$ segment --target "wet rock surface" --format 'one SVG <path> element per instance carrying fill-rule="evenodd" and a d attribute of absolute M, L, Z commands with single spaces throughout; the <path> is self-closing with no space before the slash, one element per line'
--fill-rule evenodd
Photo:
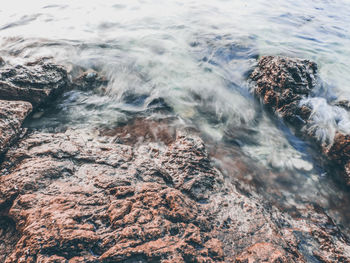
<path fill-rule="evenodd" d="M 109 82 L 108 81 L 105 76 L 102 75 L 94 70 L 87 70 L 81 69 L 81 74 L 73 79 L 73 88 L 74 88 L 82 90 L 89 90 L 103 86 L 107 86 L 105 85 Z"/>
<path fill-rule="evenodd" d="M 215 262 L 350 262 L 350 247 L 348 239 L 324 211 L 310 202 L 299 206 L 295 212 L 286 211 L 285 207 L 272 206 L 258 194 L 254 188 L 245 188 L 245 181 L 235 173 L 228 175 L 215 168 L 202 140 L 193 132 L 177 130 L 165 120 L 161 121 L 138 118 L 120 127 L 102 130 L 94 133 L 83 130 L 68 129 L 65 133 L 48 133 L 37 131 L 24 135 L 20 126 L 33 107 L 29 102 L 15 101 L 0 101 L 0 140 L 4 155 L 0 168 L 0 262 Z M 266 94 L 271 89 L 273 96 L 267 95 L 266 104 L 293 122 L 292 115 L 298 111 L 301 119 L 307 122 L 308 110 L 299 110 L 293 100 L 299 101 L 314 85 L 315 64 L 304 61 L 292 62 L 283 60 L 288 70 L 279 71 L 278 62 L 269 67 L 267 59 L 263 67 L 270 72 L 268 77 L 254 73 L 262 88 L 260 94 Z M 87 71 L 70 83 L 65 80 L 66 71 L 59 66 L 48 67 L 58 71 L 43 77 L 43 61 L 32 64 L 17 67 L 4 82 L 22 88 L 9 99 L 13 100 L 20 96 L 37 106 L 50 100 L 50 95 L 68 88 L 92 89 L 105 84 L 105 79 L 97 73 Z M 327 154 L 339 163 L 349 166 L 341 151 L 348 151 L 348 137 L 337 134 L 333 148 L 329 148 Z M 27 99 L 30 89 L 52 90 L 48 96 Z M 235 156 L 235 169 L 241 173 L 249 173 L 249 167 Z M 302 77 L 292 79 L 288 75 L 294 66 Z M 289 90 L 289 95 L 282 92 L 286 84 Z M 21 80 L 30 78 L 29 84 L 24 85 Z M 269 79 L 274 72 L 278 72 L 278 77 Z M 34 78 L 35 70 L 39 70 L 38 79 Z M 18 143 L 7 149 L 20 136 Z M 302 86 L 296 88 L 292 86 L 297 83 Z M 241 153 L 237 149 L 236 156 Z"/>
<path fill-rule="evenodd" d="M 316 128 L 312 120 L 313 111 L 312 106 L 306 103 L 301 103 L 303 99 L 312 95 L 313 89 L 317 83 L 317 68 L 316 64 L 308 60 L 304 60 L 282 57 L 267 56 L 260 59 L 256 68 L 252 73 L 250 77 L 254 84 L 254 93 L 261 99 L 263 104 L 285 120 L 299 129 L 302 133 L 316 142 L 326 158 L 334 164 L 338 165 L 341 173 L 347 184 L 350 184 L 350 152 L 349 135 L 345 134 L 338 130 L 330 144 L 323 141 L 319 140 L 317 132 L 317 123 Z M 340 101 L 335 106 L 346 108 L 348 104 L 346 101 Z M 307 128 L 313 126 L 311 130 Z"/>
<path fill-rule="evenodd" d="M 256 88 L 254 90 L 255 94 L 262 99 L 263 104 L 272 109 L 289 122 L 299 125 L 304 124 L 312 111 L 306 107 L 301 107 L 299 104 L 301 100 L 305 95 L 309 95 L 316 84 L 316 79 L 317 64 L 307 60 L 293 59 L 281 57 L 267 56 L 260 59 L 257 67 L 250 76 L 253 81 L 255 81 Z"/>
<path fill-rule="evenodd" d="M 325 258 L 332 262 L 350 260 L 346 250 L 350 248 L 336 226 L 325 215 L 310 208 L 303 218 L 295 219 L 265 205 L 259 198 L 242 194 L 235 188 L 232 179 L 226 178 L 212 166 L 202 141 L 196 136 L 178 133 L 174 141 L 166 145 L 152 142 L 135 146 L 115 143 L 113 137 L 94 136 L 83 131 L 67 131 L 66 133 L 54 134 L 37 132 L 29 135 L 8 151 L 1 168 L 0 187 L 0 220 L 7 223 L 2 225 L 0 253 L 0 262 L 260 262 L 262 258 L 269 262 L 307 262 L 307 256 Z M 303 236 L 307 236 L 311 252 L 305 254 L 300 251 Z"/>
<path fill-rule="evenodd" d="M 34 107 L 44 103 L 62 93 L 68 86 L 69 81 L 68 79 L 67 72 L 63 67 L 56 64 L 47 59 L 43 58 L 38 60 L 21 65 L 21 64 L 16 65 L 4 64 L 0 69 L 0 99 L 13 100 L 21 100 L 30 102 Z"/>
<path fill-rule="evenodd" d="M 21 237 L 17 243 L 5 244 L 6 256 L 3 262 L 36 262 L 40 259 L 44 262 L 50 262 L 54 259 L 58 262 L 82 262 L 151 262 L 203 262 L 222 261 L 224 257 L 221 242 L 216 239 L 216 230 L 207 214 L 205 207 L 193 199 L 203 199 L 206 188 L 212 188 L 215 181 L 216 171 L 208 165 L 208 160 L 200 140 L 181 137 L 160 156 L 159 149 L 148 146 L 133 149 L 129 146 L 97 141 L 87 135 L 83 137 L 81 132 L 70 134 L 33 134 L 8 153 L 1 178 L 0 205 L 6 213 L 6 217 L 12 218 L 16 224 L 16 229 Z M 187 163 L 186 157 L 194 157 L 193 163 Z"/>
<path fill-rule="evenodd" d="M 4 153 L 8 148 L 19 136 L 22 132 L 21 126 L 23 122 L 28 115 L 31 111 L 32 107 L 30 103 L 21 101 L 12 101 L 0 100 L 0 155 Z"/>

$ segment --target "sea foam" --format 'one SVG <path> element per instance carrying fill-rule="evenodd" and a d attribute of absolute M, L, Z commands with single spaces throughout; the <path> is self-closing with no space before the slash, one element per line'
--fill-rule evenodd
<path fill-rule="evenodd" d="M 303 99 L 300 103 L 301 105 L 305 105 L 311 108 L 312 110 L 308 123 L 305 128 L 309 134 L 311 134 L 324 145 L 327 146 L 332 145 L 334 137 L 337 131 L 347 134 L 350 134 L 350 118 L 349 113 L 344 109 L 340 107 L 331 105 L 324 98 L 316 97 L 314 98 L 309 98 Z"/>

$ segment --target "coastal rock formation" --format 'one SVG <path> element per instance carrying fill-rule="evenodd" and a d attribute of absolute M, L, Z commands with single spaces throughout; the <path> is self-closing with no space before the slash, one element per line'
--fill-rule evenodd
<path fill-rule="evenodd" d="M 324 221 L 322 214 L 315 216 L 315 222 L 307 219 L 291 219 L 277 210 L 269 211 L 259 199 L 245 196 L 232 187 L 233 183 L 223 177 L 221 173 L 212 166 L 202 141 L 198 137 L 178 133 L 174 140 L 168 144 L 160 144 L 152 141 L 134 146 L 116 143 L 114 137 L 96 136 L 79 130 L 55 134 L 37 132 L 29 135 L 8 151 L 0 171 L 0 222 L 0 262 L 11 262 L 257 262 L 263 258 L 270 262 L 305 262 L 305 255 L 298 250 L 301 235 L 307 235 L 312 247 L 319 257 L 334 259 L 340 258 L 350 260 L 350 256 L 346 254 L 347 244 L 331 221 Z M 310 214 L 318 214 L 310 208 Z"/>
<path fill-rule="evenodd" d="M 334 137 L 330 139 L 331 145 L 320 140 L 315 132 L 317 124 L 313 124 L 312 116 L 313 110 L 312 106 L 306 103 L 301 103 L 306 97 L 311 96 L 317 81 L 317 68 L 316 64 L 308 60 L 304 60 L 282 57 L 267 56 L 260 59 L 256 68 L 252 73 L 250 77 L 254 84 L 254 93 L 261 99 L 263 104 L 285 120 L 295 126 L 307 136 L 318 143 L 325 157 L 333 163 L 339 166 L 342 174 L 346 182 L 350 185 L 350 135 L 337 131 Z M 308 125 L 313 126 L 311 132 L 308 128 Z M 340 105 L 347 105 L 343 101 Z"/>
<path fill-rule="evenodd" d="M 249 193 L 239 190 L 243 182 L 232 176 L 225 175 L 215 168 L 201 139 L 192 133 L 167 128 L 167 122 L 138 118 L 122 127 L 107 129 L 92 133 L 85 130 L 68 130 L 64 133 L 46 133 L 38 131 L 23 135 L 20 125 L 33 108 L 29 102 L 17 101 L 0 101 L 0 148 L 3 154 L 0 166 L 0 262 L 11 263 L 19 262 L 64 263 L 91 262 L 262 262 L 306 262 L 310 261 L 333 262 L 350 262 L 350 246 L 348 240 L 323 210 L 309 203 L 300 205 L 297 213 L 290 215 L 266 203 L 253 190 Z M 65 70 L 59 66 L 48 67 L 58 71 L 43 77 L 42 62 L 16 67 L 4 82 L 16 87 L 13 100 L 23 95 L 22 99 L 33 102 L 34 106 L 42 105 L 55 94 L 72 87 L 87 89 L 103 84 L 100 76 L 84 74 L 72 83 L 65 79 Z M 327 154 L 341 163 L 345 163 L 338 151 L 348 151 L 348 138 L 340 136 L 335 139 L 342 148 L 330 148 Z M 289 116 L 279 102 L 273 104 L 274 109 Z M 42 95 L 28 100 L 32 89 Z M 306 73 L 301 81 L 310 83 L 309 78 Z M 21 80 L 30 80 L 28 85 L 20 86 Z M 276 95 L 282 90 L 282 86 L 273 90 Z M 41 96 L 52 86 L 49 96 Z M 243 171 L 249 170 L 241 163 L 239 169 Z M 38 79 L 32 77 L 38 69 Z M 304 88 L 298 91 L 297 100 Z M 19 137 L 17 144 L 10 146 Z M 311 63 L 308 70 L 314 70 Z"/>
<path fill-rule="evenodd" d="M 21 127 L 23 122 L 28 115 L 31 111 L 32 107 L 30 103 L 21 101 L 12 101 L 0 100 L 0 155 L 4 153 L 8 148 L 19 136 L 22 132 Z"/>
<path fill-rule="evenodd" d="M 30 102 L 35 107 L 60 94 L 68 87 L 69 82 L 67 72 L 63 67 L 53 63 L 48 59 L 43 58 L 23 65 L 13 65 L 6 63 L 0 68 L 0 99 L 11 100 L 21 100 Z"/>
<path fill-rule="evenodd" d="M 129 146 L 102 141 L 97 141 L 91 136 L 75 132 L 63 134 L 33 134 L 7 153 L 6 160 L 1 171 L 3 175 L 0 179 L 0 218 L 8 223 L 3 226 L 1 239 L 11 233 L 11 240 L 0 247 L 3 262 L 67 262 L 127 262 L 148 262 L 152 261 L 171 262 L 221 262 L 224 256 L 221 243 L 216 237 L 215 229 L 203 206 L 188 196 L 200 199 L 214 184 L 216 172 L 210 167 L 201 142 L 195 139 L 181 137 L 160 156 L 160 149 L 144 146 L 134 150 Z M 193 157 L 193 164 L 187 162 L 186 157 Z"/>

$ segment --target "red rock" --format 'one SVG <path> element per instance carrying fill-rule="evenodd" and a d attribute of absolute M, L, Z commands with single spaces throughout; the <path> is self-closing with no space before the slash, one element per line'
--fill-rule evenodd
<path fill-rule="evenodd" d="M 255 87 L 254 91 L 256 95 L 262 99 L 264 105 L 275 111 L 287 121 L 292 123 L 295 125 L 303 125 L 308 118 L 311 112 L 306 110 L 301 108 L 298 103 L 304 96 L 309 94 L 315 85 L 317 77 L 316 78 L 317 65 L 311 61 L 305 60 L 271 56 L 264 56 L 259 60 L 258 65 L 252 73 L 250 77 L 254 82 Z"/>
<path fill-rule="evenodd" d="M 116 144 L 111 137 L 94 137 L 81 131 L 69 131 L 64 134 L 33 133 L 8 151 L 1 169 L 0 186 L 0 230 L 0 261 L 7 262 L 100 262 L 232 262 L 261 256 L 270 261 L 280 259 L 286 262 L 304 262 L 304 257 L 298 249 L 300 235 L 294 235 L 295 231 L 311 236 L 313 249 L 319 251 L 320 257 L 349 259 L 346 254 L 347 244 L 337 234 L 319 226 L 322 224 L 334 227 L 328 219 L 310 209 L 315 216 L 312 220 L 307 219 L 297 220 L 289 219 L 279 211 L 270 212 L 259 199 L 249 198 L 232 188 L 232 183 L 223 179 L 223 175 L 212 166 L 202 141 L 197 137 L 178 134 L 172 143 L 165 147 L 149 143 L 135 146 Z M 286 228 L 275 222 L 285 220 Z"/>
<path fill-rule="evenodd" d="M 268 262 L 272 263 L 283 262 L 291 262 L 291 259 L 285 256 L 285 252 L 281 250 L 272 244 L 270 243 L 257 243 L 250 247 L 240 255 L 236 258 L 236 262 L 239 263 L 249 263 Z"/>

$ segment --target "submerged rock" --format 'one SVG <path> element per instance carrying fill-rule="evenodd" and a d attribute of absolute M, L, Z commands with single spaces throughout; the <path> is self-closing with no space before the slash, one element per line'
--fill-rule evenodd
<path fill-rule="evenodd" d="M 21 126 L 26 117 L 28 116 L 32 109 L 32 105 L 30 103 L 22 101 L 12 101 L 0 100 L 0 155 L 4 153 L 8 148 L 19 136 L 22 132 Z"/>
<path fill-rule="evenodd" d="M 21 100 L 30 102 L 35 107 L 48 101 L 61 93 L 68 88 L 69 81 L 66 70 L 63 67 L 53 63 L 48 60 L 43 58 L 27 64 L 14 66 L 9 64 L 3 65 L 0 69 L 0 99 L 13 100 Z"/>
<path fill-rule="evenodd" d="M 87 70 L 78 76 L 72 81 L 73 87 L 82 90 L 91 90 L 102 86 L 106 86 L 108 82 L 108 81 L 105 76 L 104 76 L 97 72 L 93 70 Z"/>
<path fill-rule="evenodd" d="M 262 99 L 262 102 L 267 108 L 272 110 L 288 122 L 294 125 L 307 136 L 317 142 L 323 153 L 326 158 L 340 167 L 341 172 L 346 182 L 350 185 L 350 135 L 345 134 L 338 130 L 333 138 L 331 138 L 327 141 L 319 138 L 318 129 L 322 130 L 323 127 L 318 127 L 318 123 L 312 119 L 315 114 L 311 104 L 301 101 L 312 95 L 313 88 L 316 86 L 317 78 L 317 67 L 315 63 L 308 60 L 303 60 L 292 58 L 267 56 L 260 59 L 256 68 L 252 73 L 250 77 L 254 84 L 254 92 L 258 97 Z M 341 106 L 346 108 L 347 102 L 342 102 L 334 106 L 330 106 L 325 102 L 329 107 L 336 107 Z"/>

